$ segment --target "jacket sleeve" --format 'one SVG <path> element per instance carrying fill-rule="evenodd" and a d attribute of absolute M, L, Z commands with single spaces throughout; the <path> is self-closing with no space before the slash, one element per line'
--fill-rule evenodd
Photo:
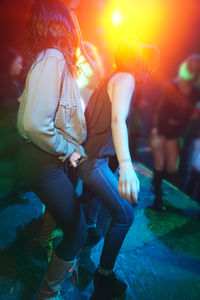
<path fill-rule="evenodd" d="M 62 135 L 60 135 L 54 125 L 54 121 L 59 101 L 62 76 L 63 70 L 65 65 L 63 61 L 53 56 L 47 56 L 40 60 L 31 70 L 28 75 L 27 82 L 26 106 L 24 112 L 23 120 L 24 128 L 30 140 L 39 147 L 50 154 L 57 155 L 65 155 L 66 158 L 70 156 L 74 151 L 74 147 L 64 139 Z"/>

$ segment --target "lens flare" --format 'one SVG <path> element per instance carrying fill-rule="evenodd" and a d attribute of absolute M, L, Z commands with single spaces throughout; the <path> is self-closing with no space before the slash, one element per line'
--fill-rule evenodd
<path fill-rule="evenodd" d="M 122 21 L 122 16 L 120 11 L 118 10 L 114 11 L 114 12 L 111 19 L 113 24 L 115 25 L 119 25 Z"/>

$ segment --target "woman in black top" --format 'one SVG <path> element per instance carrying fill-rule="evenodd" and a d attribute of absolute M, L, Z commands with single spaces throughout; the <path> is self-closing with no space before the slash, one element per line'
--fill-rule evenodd
<path fill-rule="evenodd" d="M 161 187 L 163 178 L 169 179 L 172 183 L 176 184 L 177 176 L 176 172 L 178 167 L 179 151 L 179 139 L 185 129 L 188 122 L 193 114 L 198 94 L 194 84 L 195 82 L 195 74 L 185 78 L 182 69 L 183 65 L 179 71 L 179 76 L 170 83 L 169 83 L 164 87 L 157 104 L 153 119 L 153 123 L 150 136 L 150 142 L 154 158 L 154 168 L 153 181 L 155 197 L 153 205 L 150 207 L 158 211 L 162 211 L 166 209 L 162 202 L 162 191 Z M 166 166 L 166 174 L 164 171 Z"/>
<path fill-rule="evenodd" d="M 85 183 L 95 194 L 108 210 L 112 218 L 112 220 L 105 237 L 104 245 L 99 265 L 94 275 L 94 285 L 95 291 L 91 299 L 111 299 L 120 295 L 126 290 L 126 284 L 114 276 L 113 269 L 116 259 L 125 237 L 134 219 L 134 211 L 133 207 L 137 202 L 139 187 L 139 182 L 131 160 L 128 142 L 128 135 L 126 121 L 132 96 L 138 83 L 144 79 L 151 71 L 158 58 L 158 51 L 155 46 L 136 42 L 131 38 L 120 44 L 116 54 L 115 60 L 116 66 L 116 71 L 110 77 L 103 81 L 91 97 L 85 112 L 88 136 L 84 146 L 88 158 L 82 162 L 78 168 L 78 173 Z M 108 158 L 116 153 L 120 168 L 119 173 L 119 181 L 115 176 L 110 169 L 108 165 Z"/>

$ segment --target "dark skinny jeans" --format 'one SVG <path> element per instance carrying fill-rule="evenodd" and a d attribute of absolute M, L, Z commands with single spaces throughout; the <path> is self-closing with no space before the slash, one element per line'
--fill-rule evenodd
<path fill-rule="evenodd" d="M 55 253 L 61 260 L 69 261 L 75 258 L 79 253 L 85 242 L 87 237 L 87 233 L 84 215 L 79 203 L 75 196 L 75 191 L 65 171 L 66 167 L 58 158 L 43 151 L 31 143 L 24 142 L 19 152 L 19 166 L 21 174 L 30 188 L 39 198 L 41 200 L 63 230 L 63 239 L 56 248 Z"/>
<path fill-rule="evenodd" d="M 107 209 L 112 217 L 112 220 L 105 237 L 104 244 L 101 256 L 100 262 L 100 266 L 105 269 L 109 270 L 113 269 L 117 256 L 127 233 L 134 219 L 134 212 L 133 208 L 129 202 L 125 199 L 121 197 L 118 192 L 118 181 L 116 177 L 111 170 L 108 165 L 108 161 L 105 157 L 100 159 L 89 159 L 84 162 L 78 167 L 77 172 L 78 174 L 87 186 L 98 198 Z"/>

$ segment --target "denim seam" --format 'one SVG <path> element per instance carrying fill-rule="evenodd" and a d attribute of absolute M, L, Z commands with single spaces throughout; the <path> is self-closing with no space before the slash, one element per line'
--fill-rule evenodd
<path fill-rule="evenodd" d="M 120 206 L 122 210 L 125 214 L 128 219 L 129 219 L 129 216 L 126 208 L 122 205 L 121 201 L 118 201 Z M 102 178 L 105 179 L 105 176 L 103 174 L 100 168 L 98 168 L 97 171 Z M 105 183 L 110 191 L 113 193 L 113 189 L 111 189 L 111 188 L 107 181 L 105 180 Z M 129 200 L 123 199 L 127 201 Z M 115 197 L 115 194 L 114 195 Z"/>

